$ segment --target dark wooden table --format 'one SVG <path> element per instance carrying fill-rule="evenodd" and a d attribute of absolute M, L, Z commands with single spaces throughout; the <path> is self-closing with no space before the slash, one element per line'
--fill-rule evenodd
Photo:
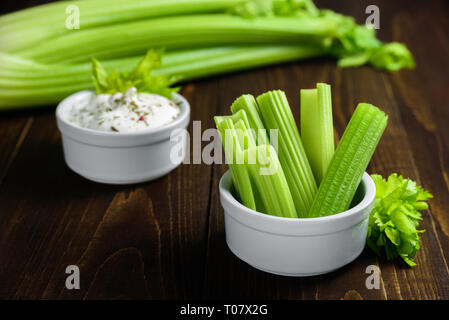
<path fill-rule="evenodd" d="M 381 16 L 380 39 L 387 41 L 395 40 L 405 42 L 416 57 L 417 69 L 389 74 L 366 67 L 351 69 L 338 69 L 333 61 L 321 60 L 293 63 L 215 77 L 186 84 L 181 92 L 192 104 L 192 120 L 201 120 L 203 130 L 214 126 L 212 115 L 229 113 L 229 107 L 234 98 L 244 93 L 258 94 L 271 89 L 284 89 L 298 117 L 299 89 L 313 87 L 318 81 L 332 84 L 335 129 L 341 134 L 356 104 L 364 100 L 380 107 L 389 114 L 389 125 L 368 169 L 370 173 L 388 174 L 396 172 L 416 180 L 435 195 L 429 211 L 424 212 L 422 246 L 416 258 L 417 267 L 409 268 L 400 261 L 385 261 L 367 248 L 356 261 L 331 274 L 307 278 L 290 278 L 271 275 L 254 269 L 238 259 L 227 248 L 224 237 L 223 213 L 217 193 L 218 181 L 227 168 L 223 165 L 183 165 L 165 177 L 153 182 L 128 186 L 108 186 L 87 181 L 69 170 L 63 159 L 60 136 L 55 124 L 54 107 L 0 114 L 0 298 L 14 299 L 177 298 L 354 299 L 449 299 L 449 59 L 449 3 L 445 1 L 318 1 L 318 5 L 351 15 L 364 22 L 366 5 L 378 4 Z M 81 272 L 81 287 L 78 291 L 65 289 L 66 270 L 67 265 L 78 265 Z M 367 290 L 365 268 L 370 265 L 378 265 L 381 270 L 381 289 Z M 16 1 L 1 5 L 4 12 L 35 4 L 39 1 Z"/>

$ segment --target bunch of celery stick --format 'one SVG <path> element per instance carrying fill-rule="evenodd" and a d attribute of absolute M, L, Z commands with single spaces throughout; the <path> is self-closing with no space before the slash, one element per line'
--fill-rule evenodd
<path fill-rule="evenodd" d="M 70 94 L 85 89 L 91 89 L 90 60 L 94 57 L 100 59 L 108 70 L 129 71 L 150 48 L 162 48 L 166 50 L 161 67 L 156 73 L 163 75 L 174 75 L 185 81 L 206 76 L 284 62 L 322 56 L 326 56 L 337 59 L 340 67 L 369 64 L 377 68 L 393 71 L 414 66 L 413 57 L 405 46 L 399 43 L 383 43 L 376 38 L 375 30 L 363 25 L 357 25 L 354 19 L 328 10 L 317 9 L 311 0 L 84 0 L 73 1 L 59 1 L 0 16 L 0 110 L 22 107 L 29 107 L 56 103 Z"/>
<path fill-rule="evenodd" d="M 240 202 L 247 207 L 260 212 L 272 215 L 291 218 L 305 218 L 326 216 L 342 212 L 349 208 L 366 168 L 387 124 L 387 117 L 383 111 L 370 104 L 360 103 L 355 110 L 336 149 L 334 147 L 331 93 L 330 84 L 319 83 L 315 89 L 301 90 L 301 135 L 298 129 L 287 99 L 284 92 L 279 90 L 267 92 L 255 98 L 251 95 L 242 95 L 231 106 L 232 116 L 215 116 L 215 122 L 221 138 L 231 173 L 235 193 Z"/>

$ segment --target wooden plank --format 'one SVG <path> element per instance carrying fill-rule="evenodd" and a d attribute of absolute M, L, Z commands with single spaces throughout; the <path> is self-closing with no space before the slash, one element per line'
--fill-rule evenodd
<path fill-rule="evenodd" d="M 437 232 L 441 248 L 445 256 L 446 264 L 449 259 L 449 219 L 447 213 L 449 201 L 449 127 L 446 123 L 449 118 L 449 104 L 447 100 L 447 93 L 449 89 L 449 80 L 446 76 L 449 72 L 449 63 L 446 58 L 449 54 L 449 36 L 443 32 L 448 25 L 440 18 L 443 14 L 447 18 L 448 12 L 441 3 L 434 6 L 432 11 L 420 10 L 402 13 L 395 21 L 394 30 L 398 38 L 409 43 L 410 47 L 416 58 L 417 66 L 414 72 L 392 74 L 392 90 L 399 104 L 401 113 L 409 138 L 415 161 L 420 170 L 420 181 L 424 187 L 434 194 L 434 199 L 430 200 L 432 216 L 435 222 L 432 226 Z M 426 30 L 414 27 L 422 24 L 426 22 Z M 414 23 L 409 22 L 412 16 Z"/>
<path fill-rule="evenodd" d="M 2 138 L 0 141 L 0 184 L 1 184 L 9 168 L 13 162 L 33 122 L 34 118 L 22 115 L 22 113 L 11 112 L 8 114 L 4 114 L 0 119 L 0 135 Z"/>

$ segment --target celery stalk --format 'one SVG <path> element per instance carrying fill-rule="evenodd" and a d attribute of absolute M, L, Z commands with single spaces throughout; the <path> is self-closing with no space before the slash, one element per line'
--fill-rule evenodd
<path fill-rule="evenodd" d="M 223 117 L 224 118 L 217 118 L 216 116 L 215 120 L 218 131 L 221 137 L 223 146 L 225 151 L 225 155 L 228 160 L 228 164 L 230 168 L 233 183 L 242 204 L 251 209 L 256 210 L 256 205 L 247 168 L 244 163 L 244 157 L 243 150 L 239 142 L 239 138 L 237 135 L 232 119 Z"/>
<path fill-rule="evenodd" d="M 268 65 L 280 62 L 315 57 L 323 54 L 323 50 L 318 48 L 299 46 L 287 46 L 255 46 L 196 49 L 191 51 L 169 52 L 163 57 L 163 64 L 161 68 L 154 71 L 154 75 L 179 75 L 184 81 L 222 73 Z M 0 67 L 0 107 L 0 111 L 20 107 L 30 107 L 54 104 L 71 94 L 78 91 L 93 88 L 90 72 L 90 63 L 81 65 L 53 65 L 49 66 L 40 64 L 37 66 L 47 66 L 56 76 L 50 78 L 44 87 L 39 87 L 39 83 L 47 80 L 31 76 L 27 79 L 30 73 L 28 67 L 15 66 L 15 71 L 4 72 Z M 106 61 L 104 64 L 107 70 L 111 70 L 118 64 L 117 71 L 129 71 L 141 57 Z M 180 63 L 186 55 L 188 61 L 184 64 Z M 33 71 L 32 75 L 36 73 L 42 74 L 48 71 Z M 66 79 L 77 79 L 71 82 Z M 67 69 L 67 75 L 63 74 Z"/>
<path fill-rule="evenodd" d="M 260 112 L 255 99 L 253 95 L 247 94 L 241 96 L 235 100 L 231 106 L 231 110 L 234 114 L 244 109 L 248 117 L 250 128 L 254 130 L 256 136 L 256 140 L 258 145 L 269 144 L 269 139 L 266 130 L 260 115 Z"/>
<path fill-rule="evenodd" d="M 240 110 L 231 116 L 220 116 L 214 117 L 216 125 L 221 137 L 225 151 L 234 185 L 242 204 L 252 209 L 263 213 L 285 217 L 293 218 L 297 217 L 296 209 L 284 174 L 279 162 L 276 152 L 271 145 L 256 146 L 256 142 L 247 125 L 248 120 L 245 110 Z"/>
<path fill-rule="evenodd" d="M 96 58 L 103 59 L 142 54 L 147 51 L 149 47 L 164 47 L 170 49 L 220 45 L 277 44 L 315 44 L 323 48 L 335 34 L 335 25 L 332 20 L 313 17 L 307 17 L 299 19 L 295 17 L 263 17 L 251 19 L 223 14 L 207 14 L 205 15 L 186 15 L 152 19 L 100 27 L 67 34 L 33 46 L 28 49 L 17 52 L 20 56 L 46 63 L 70 63 L 88 61 L 94 54 Z"/>
<path fill-rule="evenodd" d="M 307 156 L 309 160 L 315 179 L 318 185 L 320 184 L 334 153 L 334 141 L 332 113 L 331 90 L 330 84 L 318 83 L 316 89 L 306 89 L 300 91 L 301 101 L 301 136 Z"/>
<path fill-rule="evenodd" d="M 283 217 L 294 218 L 298 217 L 291 193 L 287 183 L 285 175 L 280 164 L 275 149 L 270 145 L 263 145 L 251 148 L 250 148 L 245 151 L 245 161 L 251 176 L 259 193 L 267 214 Z M 262 170 L 266 169 L 270 168 L 271 174 L 261 174 Z M 256 159 L 256 161 L 251 161 L 252 159 Z"/>
<path fill-rule="evenodd" d="M 91 29 L 107 25 L 120 24 L 128 22 L 167 16 L 208 13 L 224 12 L 242 3 L 243 0 L 127 0 L 91 0 L 87 1 L 72 1 L 56 2 L 26 9 L 6 15 L 0 16 L 0 49 L 5 52 L 16 52 L 36 45 L 50 39 L 78 31 L 67 28 L 65 22 L 67 18 L 65 11 L 68 6 L 75 5 L 79 10 L 80 30 Z"/>
<path fill-rule="evenodd" d="M 357 107 L 337 147 L 333 157 L 319 188 L 309 213 L 309 217 L 317 217 L 326 216 L 342 212 L 348 209 L 370 160 L 387 124 L 387 117 L 384 112 L 374 106 L 364 103 L 360 103 Z"/>
<path fill-rule="evenodd" d="M 286 177 L 293 199 L 299 217 L 305 217 L 308 213 L 317 189 L 316 183 L 305 152 L 301 140 L 293 115 L 284 92 L 279 90 L 275 91 L 270 91 L 257 97 L 257 101 L 265 124 L 268 129 L 278 129 L 278 149 L 279 159 Z"/>
<path fill-rule="evenodd" d="M 254 130 L 249 127 L 248 123 L 248 119 L 246 115 L 245 110 L 240 110 L 229 118 L 233 119 L 239 143 L 245 149 L 252 148 L 256 146 L 256 141 L 253 134 Z M 256 186 L 253 176 L 249 175 L 251 183 L 256 209 L 259 212 L 263 213 L 267 213 L 263 200 L 263 196 L 259 190 Z"/>
<path fill-rule="evenodd" d="M 250 128 L 249 130 L 247 126 L 243 120 L 238 120 L 240 121 L 235 122 L 235 127 L 238 138 L 240 144 L 243 148 L 245 150 L 252 147 L 255 147 L 256 145 L 253 134 L 252 134 Z"/>

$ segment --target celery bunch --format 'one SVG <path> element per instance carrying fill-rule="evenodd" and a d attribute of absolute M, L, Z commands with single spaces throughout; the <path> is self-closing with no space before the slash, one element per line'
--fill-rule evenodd
<path fill-rule="evenodd" d="M 9 55 L 0 53 L 0 110 L 6 110 L 21 107 L 41 106 L 57 103 L 69 95 L 79 90 L 93 89 L 92 79 L 90 74 L 91 62 L 72 65 L 46 65 Z M 287 61 L 292 61 L 316 56 L 322 54 L 319 50 L 312 48 L 292 46 L 268 46 L 251 46 L 203 48 L 185 51 L 171 51 L 163 54 L 161 68 L 153 70 L 152 75 L 174 76 L 183 81 L 224 73 L 272 64 Z M 102 61 L 102 65 L 108 71 L 129 72 L 142 57 L 138 56 L 126 58 Z"/>
<path fill-rule="evenodd" d="M 167 51 L 158 74 L 169 76 L 173 75 L 184 81 L 202 77 L 288 61 L 300 60 L 312 57 L 327 56 L 338 59 L 338 64 L 343 67 L 370 64 L 377 68 L 393 71 L 414 66 L 413 58 L 405 46 L 399 43 L 384 44 L 377 39 L 373 30 L 356 24 L 352 18 L 326 10 L 318 10 L 311 0 L 91 0 L 87 1 L 62 1 L 39 6 L 0 16 L 0 109 L 53 104 L 75 91 L 92 88 L 88 72 L 90 59 L 94 57 L 103 60 L 106 69 L 116 69 L 120 72 L 129 72 L 131 68 L 149 49 L 164 47 Z M 71 29 L 66 26 L 68 15 L 63 14 L 70 5 L 79 8 L 79 29 Z"/>

